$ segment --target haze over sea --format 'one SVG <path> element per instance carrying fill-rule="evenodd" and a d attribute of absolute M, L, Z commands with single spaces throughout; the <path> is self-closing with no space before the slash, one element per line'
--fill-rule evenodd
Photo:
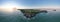
<path fill-rule="evenodd" d="M 51 10 L 47 12 L 49 13 L 40 13 L 35 16 L 34 19 L 29 20 L 24 18 L 23 13 L 21 13 L 18 9 L 17 11 L 9 12 L 0 11 L 0 22 L 60 22 L 60 10 L 55 11 Z"/>

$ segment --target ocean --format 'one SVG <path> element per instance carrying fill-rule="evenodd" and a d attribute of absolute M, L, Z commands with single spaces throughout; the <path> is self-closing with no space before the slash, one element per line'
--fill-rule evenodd
<path fill-rule="evenodd" d="M 37 15 L 33 18 L 29 20 L 26 18 L 24 18 L 23 13 L 22 13 L 19 11 L 8 12 L 0 11 L 0 22 L 60 22 L 60 11 L 58 10 L 56 11 L 48 11 L 48 13 L 41 13 L 35 14 Z"/>

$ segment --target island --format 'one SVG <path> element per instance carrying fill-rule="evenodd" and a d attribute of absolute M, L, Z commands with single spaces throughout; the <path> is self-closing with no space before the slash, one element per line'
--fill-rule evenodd
<path fill-rule="evenodd" d="M 43 10 L 33 9 L 17 9 L 22 12 L 26 18 L 31 18 L 35 16 L 37 15 L 35 14 L 42 13 L 47 13 L 47 10 Z"/>
<path fill-rule="evenodd" d="M 55 11 L 56 11 L 56 9 L 52 10 Z"/>

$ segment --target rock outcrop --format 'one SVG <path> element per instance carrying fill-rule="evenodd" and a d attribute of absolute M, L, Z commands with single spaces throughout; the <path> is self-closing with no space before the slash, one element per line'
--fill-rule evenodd
<path fill-rule="evenodd" d="M 44 13 L 48 13 L 47 12 L 46 10 L 42 10 L 41 12 L 41 10 L 33 9 L 17 9 L 19 10 L 23 13 L 26 18 L 31 18 L 35 16 L 36 16 L 36 14 L 44 12 Z"/>

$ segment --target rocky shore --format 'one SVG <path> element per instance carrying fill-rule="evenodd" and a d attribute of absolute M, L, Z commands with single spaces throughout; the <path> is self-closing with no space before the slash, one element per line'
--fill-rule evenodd
<path fill-rule="evenodd" d="M 47 13 L 47 10 L 43 10 L 31 9 L 17 9 L 19 10 L 23 13 L 26 18 L 31 18 L 35 16 L 37 15 L 35 14 L 42 13 Z"/>

